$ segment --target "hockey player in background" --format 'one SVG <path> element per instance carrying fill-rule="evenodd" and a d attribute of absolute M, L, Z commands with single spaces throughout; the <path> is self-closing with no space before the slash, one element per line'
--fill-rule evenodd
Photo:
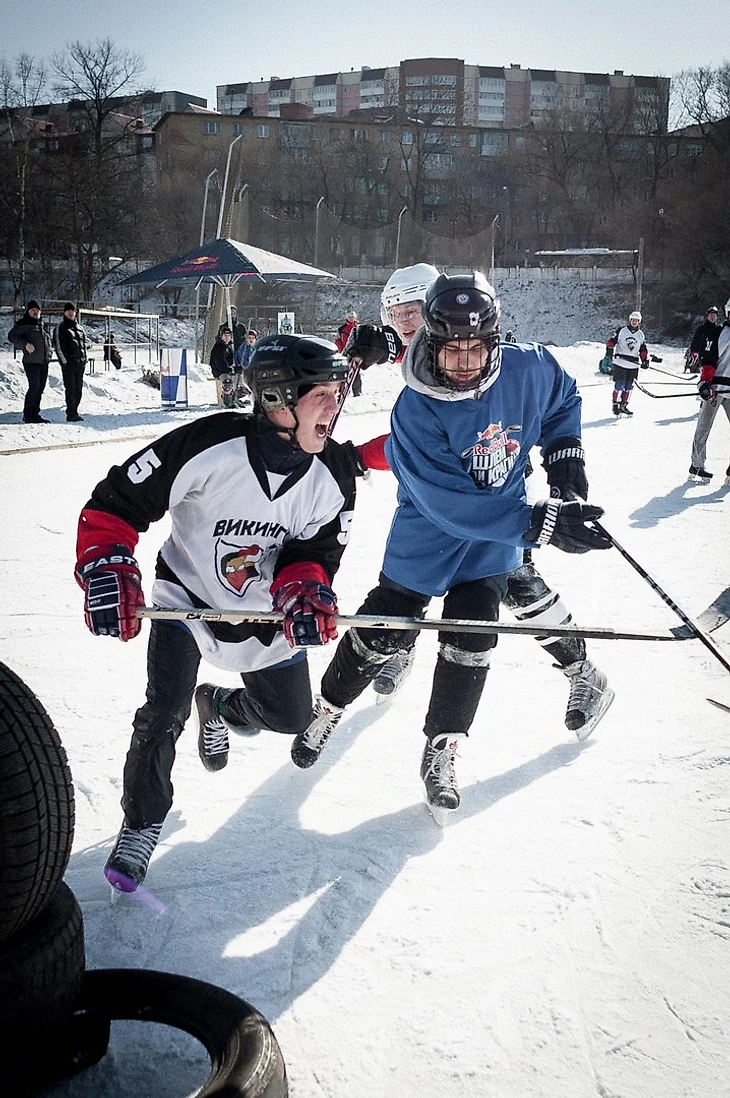
<path fill-rule="evenodd" d="M 567 676 L 570 686 L 565 721 L 566 727 L 581 739 L 588 737 L 615 697 L 605 675 L 588 657 L 585 640 L 581 638 L 538 637 L 538 642 L 555 661 L 555 666 Z M 570 625 L 573 619 L 558 592 L 551 590 L 533 563 L 532 550 L 523 551 L 523 563 L 509 574 L 504 603 L 519 621 L 527 621 L 537 626 Z M 430 265 L 421 263 L 394 272 L 383 291 L 381 298 L 381 318 L 384 325 L 392 325 L 404 344 L 403 353 L 424 322 L 423 306 L 428 288 L 438 276 L 438 271 Z M 392 699 L 411 671 L 415 656 L 415 645 L 396 652 L 380 669 L 373 682 L 379 704 Z M 350 350 L 358 354 L 358 335 L 355 331 Z M 360 339 L 369 334 L 368 326 L 360 326 Z M 527 461 L 526 476 L 533 471 Z M 384 460 L 377 468 L 388 468 Z M 371 454 L 372 467 L 376 467 Z"/>
<path fill-rule="evenodd" d="M 148 681 L 145 702 L 135 715 L 123 783 L 123 823 L 103 873 L 116 890 L 132 892 L 143 882 L 173 797 L 171 778 L 177 741 L 190 714 L 194 690 L 199 719 L 199 752 L 206 769 L 218 770 L 227 764 L 229 726 L 251 733 L 262 728 L 293 735 L 307 729 L 313 709 L 305 647 L 327 643 L 335 637 L 336 596 L 331 586 L 345 547 L 355 496 L 355 476 L 363 469 L 353 443 L 337 444 L 326 433 L 350 365 L 332 343 L 310 336 L 273 336 L 258 340 L 246 377 L 256 397 L 253 415 L 226 412 L 207 416 L 173 430 L 109 471 L 81 512 L 78 528 L 76 578 L 84 591 L 85 622 L 92 633 L 131 641 L 141 630 L 136 610 L 144 604 L 141 572 L 133 555 L 140 533 L 169 513 L 172 531 L 158 554 L 152 601 L 158 608 L 211 608 L 283 611 L 284 625 L 152 619 L 147 652 Z M 228 690 L 196 682 L 201 656 L 215 666 L 241 673 L 243 688 Z"/>
<path fill-rule="evenodd" d="M 704 319 L 694 331 L 690 346 L 686 354 L 685 371 L 696 374 L 700 373 L 703 366 L 707 364 L 713 365 L 716 363 L 709 363 L 707 356 L 711 354 L 713 349 L 716 345 L 716 338 L 721 326 L 718 322 L 719 310 L 716 305 L 711 305 L 707 310 Z"/>
<path fill-rule="evenodd" d="M 606 342 L 606 358 L 612 361 L 613 366 L 612 373 L 614 381 L 613 400 L 613 413 L 616 417 L 620 415 L 633 416 L 628 406 L 631 391 L 638 374 L 639 367 L 648 367 L 649 354 L 646 344 L 644 334 L 640 327 L 643 315 L 638 311 L 633 311 L 629 316 L 627 324 L 617 329 Z"/>
<path fill-rule="evenodd" d="M 544 346 L 500 345 L 499 305 L 492 287 L 481 274 L 439 277 L 428 288 L 424 309 L 425 324 L 410 342 L 403 361 L 405 385 L 394 406 L 386 452 L 399 485 L 398 504 L 387 542 L 378 585 L 367 596 L 358 613 L 422 617 L 432 597 L 444 596 L 443 617 L 496 621 L 510 575 L 521 563 L 523 550 L 548 543 L 570 553 L 611 547 L 610 537 L 587 523 L 603 514 L 602 509 L 583 502 L 588 492 L 580 436 L 581 401 L 574 382 Z M 483 691 L 496 634 L 442 632 L 424 730 L 426 738 L 420 768 L 428 804 L 435 812 L 456 810 L 460 802 L 454 762 L 457 749 L 469 732 Z M 392 632 L 358 628 L 346 631 L 324 676 L 312 723 L 292 743 L 292 760 L 302 768 L 315 763 L 347 706 L 358 697 L 396 650 L 413 647 L 418 632 Z M 530 505 L 526 501 L 525 474 L 529 451 L 540 446 L 553 498 Z"/>
<path fill-rule="evenodd" d="M 709 348 L 705 349 L 698 387 L 698 392 L 702 402 L 693 439 L 689 480 L 707 482 L 713 477 L 704 467 L 708 437 L 718 411 L 722 408 L 730 423 L 730 297 L 725 304 L 725 320 L 723 326 L 718 326 Z M 726 471 L 726 478 L 730 483 L 730 463 Z"/>

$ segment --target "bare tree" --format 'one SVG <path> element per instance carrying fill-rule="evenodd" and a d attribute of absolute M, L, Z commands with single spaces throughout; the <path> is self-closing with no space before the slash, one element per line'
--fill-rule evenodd
<path fill-rule="evenodd" d="M 0 220 L 5 227 L 2 244 L 17 296 L 23 296 L 25 289 L 30 189 L 30 161 L 34 131 L 32 124 L 32 109 L 40 100 L 46 86 L 46 73 L 44 65 L 26 53 L 21 53 L 13 65 L 4 61 L 0 62 L 0 117 L 7 133 L 6 145 L 9 151 L 10 169 L 7 175 L 3 172 L 0 187 Z M 17 256 L 17 270 L 14 270 L 13 260 Z"/>

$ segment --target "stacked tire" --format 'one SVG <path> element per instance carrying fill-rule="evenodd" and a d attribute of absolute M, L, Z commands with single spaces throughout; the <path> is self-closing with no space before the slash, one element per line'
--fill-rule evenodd
<path fill-rule="evenodd" d="M 38 1063 L 39 1057 L 18 1057 L 18 1049 L 28 1049 L 30 1035 L 51 1053 L 71 1019 L 80 993 L 85 969 L 85 958 L 82 914 L 73 893 L 62 881 L 70 857 L 75 820 L 73 783 L 66 754 L 50 717 L 31 689 L 6 665 L 0 662 L 0 1044 L 9 1054 L 2 1061 L 13 1083 L 12 1093 L 30 1093 L 39 1082 L 54 1078 L 54 1065 Z"/>
<path fill-rule="evenodd" d="M 82 912 L 74 895 L 62 879 L 69 862 L 74 832 L 74 792 L 67 757 L 55 727 L 34 692 L 12 671 L 0 661 L 0 1054 L 2 1093 L 17 1098 L 29 1098 L 40 1089 L 96 1064 L 107 1053 L 112 1019 L 146 1020 L 181 1028 L 202 1042 L 210 1057 L 211 1071 L 197 1098 L 216 1095 L 238 1098 L 286 1098 L 289 1091 L 282 1052 L 267 1020 L 248 1002 L 215 985 L 173 974 L 129 969 L 86 971 Z"/>

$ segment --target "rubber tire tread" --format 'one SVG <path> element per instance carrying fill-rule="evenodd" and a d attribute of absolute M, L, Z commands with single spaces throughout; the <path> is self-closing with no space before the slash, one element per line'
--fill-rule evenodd
<path fill-rule="evenodd" d="M 288 1086 L 285 1066 L 280 1047 L 268 1022 L 252 1005 L 225 989 L 185 976 L 150 970 L 124 969 L 91 970 L 85 974 L 78 1008 L 96 1013 L 103 1019 L 149 1021 L 174 1027 L 187 1032 L 203 1044 L 211 1060 L 211 1071 L 197 1098 L 288 1098 Z"/>
<path fill-rule="evenodd" d="M 65 883 L 61 883 L 54 897 L 40 915 L 0 946 L 0 1034 L 3 1039 L 11 1039 L 15 1031 L 27 1040 L 30 1033 L 34 1036 L 40 1030 L 50 1029 L 67 1021 L 74 1009 L 81 991 L 85 965 L 83 921 L 80 907 L 72 891 Z"/>
<path fill-rule="evenodd" d="M 33 692 L 10 668 L 0 661 L 0 944 L 39 915 L 55 894 L 68 865 L 73 839 L 75 812 L 73 782 L 66 754 L 57 731 L 44 707 Z"/>

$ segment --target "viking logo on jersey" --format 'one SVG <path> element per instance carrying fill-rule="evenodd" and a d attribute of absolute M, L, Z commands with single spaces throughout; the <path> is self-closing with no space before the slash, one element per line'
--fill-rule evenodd
<path fill-rule="evenodd" d="M 476 443 L 462 452 L 462 459 L 471 456 L 471 475 L 476 484 L 481 487 L 500 487 L 506 480 L 509 473 L 513 467 L 520 450 L 520 445 L 518 441 L 509 437 L 510 432 L 521 431 L 521 425 L 512 425 L 503 429 L 501 423 L 490 424 L 485 430 L 478 432 Z"/>
<path fill-rule="evenodd" d="M 250 545 L 238 546 L 219 540 L 216 545 L 216 572 L 224 587 L 239 596 L 243 596 L 250 583 L 260 577 L 259 565 L 264 555 L 261 547 L 257 545 Z"/>

